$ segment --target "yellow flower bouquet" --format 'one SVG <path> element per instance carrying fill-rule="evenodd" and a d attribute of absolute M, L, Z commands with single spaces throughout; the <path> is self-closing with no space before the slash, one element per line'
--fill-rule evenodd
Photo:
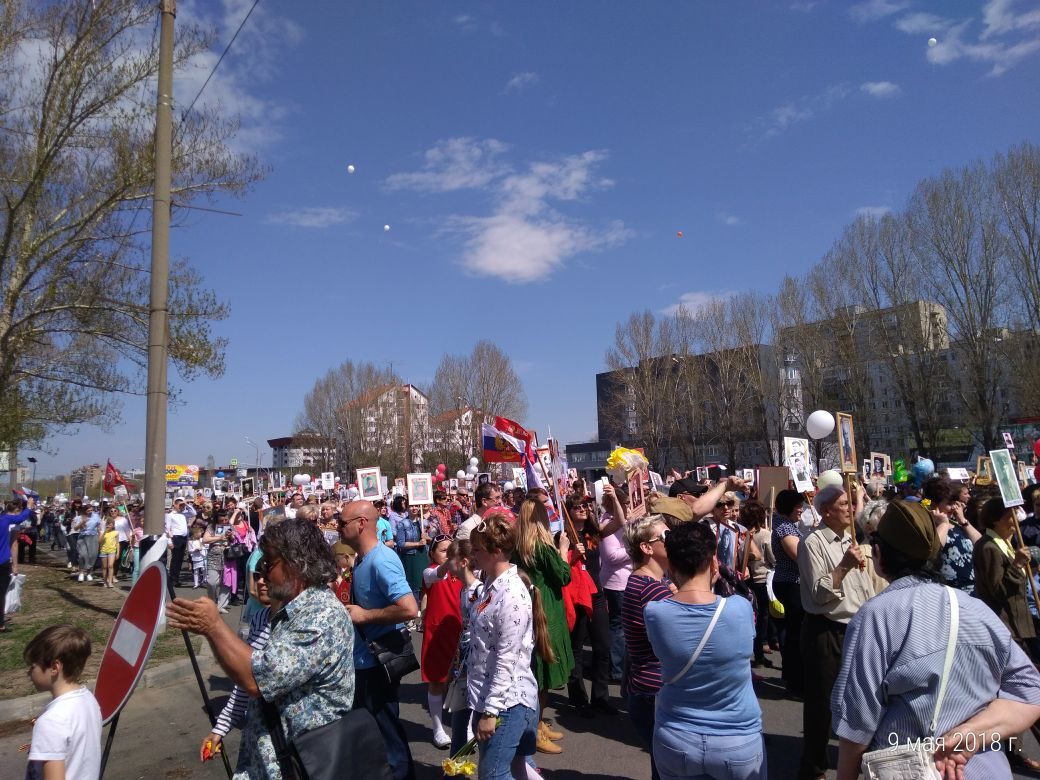
<path fill-rule="evenodd" d="M 610 454 L 606 463 L 607 469 L 616 484 L 624 484 L 632 474 L 649 466 L 648 460 L 638 451 L 622 447 L 617 447 Z"/>

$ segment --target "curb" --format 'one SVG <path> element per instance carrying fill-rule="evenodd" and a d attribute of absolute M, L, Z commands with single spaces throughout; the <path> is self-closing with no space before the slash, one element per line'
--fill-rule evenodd
<path fill-rule="evenodd" d="M 18 698 L 0 701 L 0 724 L 12 721 L 26 721 L 35 718 L 44 710 L 51 700 L 50 693 L 40 693 Z M 192 675 L 190 657 L 177 660 L 146 668 L 137 684 L 137 688 L 161 688 L 183 679 L 185 675 Z M 204 642 L 196 656 L 203 671 L 214 659 L 209 644 Z"/>

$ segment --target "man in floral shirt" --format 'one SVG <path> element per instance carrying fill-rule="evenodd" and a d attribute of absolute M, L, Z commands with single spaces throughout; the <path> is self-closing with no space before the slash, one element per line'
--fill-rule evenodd
<path fill-rule="evenodd" d="M 277 707 L 289 743 L 300 734 L 335 721 L 351 710 L 354 696 L 353 631 L 348 614 L 327 585 L 338 575 L 332 553 L 320 530 L 313 523 L 294 519 L 270 524 L 260 542 L 263 555 L 257 565 L 257 576 L 266 581 L 272 600 L 284 605 L 272 618 L 270 640 L 263 650 L 254 651 L 222 620 L 213 601 L 205 597 L 197 600 L 176 599 L 166 608 L 170 626 L 206 637 L 217 659 L 230 678 L 250 696 L 234 780 L 282 780 L 274 748 L 262 714 L 260 696 Z"/>

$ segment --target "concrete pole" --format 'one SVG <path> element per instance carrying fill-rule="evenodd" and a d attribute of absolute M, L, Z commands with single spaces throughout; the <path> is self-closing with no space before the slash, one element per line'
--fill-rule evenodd
<path fill-rule="evenodd" d="M 171 177 L 174 27 L 177 0 L 160 0 L 161 21 L 155 144 L 150 303 L 148 350 L 145 504 L 144 532 L 149 535 L 163 534 L 165 522 L 164 508 L 168 397 L 167 364 L 168 360 L 169 240 L 171 213 Z"/>

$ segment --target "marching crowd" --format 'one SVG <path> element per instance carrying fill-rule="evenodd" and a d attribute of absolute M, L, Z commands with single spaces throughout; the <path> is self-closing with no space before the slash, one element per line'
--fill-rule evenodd
<path fill-rule="evenodd" d="M 557 503 L 542 489 L 504 491 L 493 482 L 451 494 L 435 490 L 433 508 L 410 506 L 404 495 L 379 502 L 292 497 L 271 517 L 269 501 L 174 499 L 165 513 L 171 578 L 179 585 L 187 567 L 209 598 L 174 600 L 168 607 L 169 626 L 205 636 L 236 690 L 199 749 L 203 759 L 214 756 L 231 727 L 244 728 L 235 778 L 291 777 L 297 762 L 315 779 L 327 776 L 307 762 L 319 761 L 345 776 L 328 745 L 376 745 L 348 756 L 354 776 L 414 778 L 414 765 L 398 707 L 401 680 L 417 668 L 426 687 L 432 742 L 451 751 L 445 774 L 473 772 L 481 778 L 537 777 L 537 754 L 564 752 L 567 737 L 542 715 L 549 691 L 565 690 L 571 707 L 590 718 L 621 717 L 609 699 L 608 683 L 621 681 L 624 709 L 647 749 L 651 778 L 767 778 L 767 756 L 754 669 L 779 663 L 788 697 L 802 703 L 804 736 L 798 778 L 826 777 L 831 732 L 839 737 L 837 778 L 851 780 L 868 764 L 877 777 L 917 777 L 883 772 L 893 762 L 923 762 L 950 778 L 1011 778 L 1010 766 L 1040 769 L 1024 751 L 1021 736 L 1040 716 L 1036 563 L 1040 558 L 1040 489 L 1027 486 L 1025 508 L 1007 508 L 998 494 L 938 475 L 893 489 L 876 482 L 824 487 L 810 494 L 784 489 L 772 497 L 772 516 L 752 486 L 733 476 L 713 484 L 677 475 L 647 497 L 647 513 L 632 518 L 626 485 L 606 484 L 596 499 L 579 479 Z M 140 503 L 122 509 L 87 505 L 44 511 L 34 543 L 64 544 L 78 580 L 90 579 L 99 558 L 105 584 L 133 568 L 142 523 Z M 63 644 L 53 641 L 25 659 L 61 675 Z M 11 501 L 0 522 L 19 529 L 32 512 Z M 220 617 L 233 601 L 246 601 L 241 632 Z M 419 658 L 412 652 L 411 630 L 423 633 Z M 0 580 L 12 570 L 0 548 Z M 465 762 L 475 743 L 480 755 L 472 766 Z"/>

